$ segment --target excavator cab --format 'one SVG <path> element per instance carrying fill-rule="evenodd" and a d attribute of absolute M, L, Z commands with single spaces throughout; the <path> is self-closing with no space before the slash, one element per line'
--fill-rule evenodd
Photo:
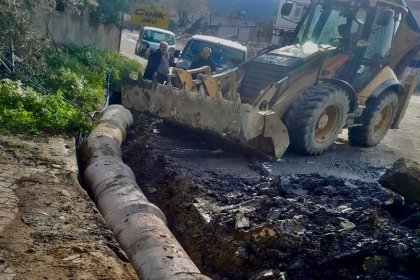
<path fill-rule="evenodd" d="M 349 55 L 349 60 L 340 72 L 342 74 L 335 77 L 350 83 L 357 90 L 364 86 L 372 78 L 377 74 L 382 67 L 386 66 L 390 59 L 393 42 L 405 11 L 402 7 L 394 6 L 384 3 L 378 2 L 375 6 L 363 5 L 362 4 L 356 5 L 357 1 L 321 1 L 314 5 L 302 25 L 297 36 L 298 43 L 313 43 L 319 45 L 327 45 L 336 46 L 339 52 L 344 53 Z"/>

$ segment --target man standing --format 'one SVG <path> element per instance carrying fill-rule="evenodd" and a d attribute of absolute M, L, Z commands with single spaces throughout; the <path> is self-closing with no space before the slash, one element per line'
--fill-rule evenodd
<path fill-rule="evenodd" d="M 214 72 L 216 72 L 216 65 L 212 59 L 210 57 L 210 48 L 206 47 L 203 47 L 200 52 L 199 58 L 191 63 L 189 69 L 194 69 L 199 68 L 205 66 L 210 66 L 212 74 Z"/>
<path fill-rule="evenodd" d="M 158 50 L 150 54 L 148 60 L 146 68 L 144 72 L 143 78 L 146 79 L 152 80 L 155 73 L 157 73 L 157 79 L 158 83 L 164 84 L 167 80 L 167 76 L 169 72 L 169 55 L 167 51 L 168 47 L 168 43 L 163 41 L 162 41 Z"/>

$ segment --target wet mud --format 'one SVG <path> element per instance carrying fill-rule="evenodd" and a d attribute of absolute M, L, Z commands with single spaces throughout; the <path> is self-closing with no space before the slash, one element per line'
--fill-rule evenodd
<path fill-rule="evenodd" d="M 135 122 L 123 147 L 123 159 L 135 172 L 139 185 L 151 201 L 156 204 L 165 212 L 171 229 L 202 272 L 214 279 L 420 279 L 420 238 L 415 229 L 405 227 L 400 224 L 409 213 L 402 197 L 380 186 L 375 179 L 383 173 L 386 167 L 364 165 L 363 171 L 374 175 L 368 176 L 329 176 L 319 172 L 315 173 L 294 171 L 275 176 L 271 169 L 272 163 L 266 162 L 231 143 L 224 142 L 214 137 L 164 123 L 156 119 L 139 114 L 134 114 Z M 294 157 L 286 154 L 286 159 Z"/>

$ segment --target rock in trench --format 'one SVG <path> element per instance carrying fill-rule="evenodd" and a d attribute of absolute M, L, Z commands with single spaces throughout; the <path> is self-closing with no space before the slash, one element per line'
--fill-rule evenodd
<path fill-rule="evenodd" d="M 387 170 L 385 174 L 380 178 L 381 185 L 394 191 L 398 193 L 404 197 L 407 202 L 412 203 L 420 203 L 420 164 L 416 162 L 410 160 L 404 159 L 399 159 L 393 166 L 391 169 Z"/>

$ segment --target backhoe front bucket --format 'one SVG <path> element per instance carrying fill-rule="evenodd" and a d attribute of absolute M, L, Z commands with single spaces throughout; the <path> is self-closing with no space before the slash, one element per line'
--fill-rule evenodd
<path fill-rule="evenodd" d="M 185 86 L 181 90 L 170 85 L 161 85 L 154 82 L 141 79 L 134 80 L 126 76 L 123 80 L 122 103 L 125 107 L 144 113 L 149 113 L 165 120 L 193 128 L 214 133 L 224 138 L 239 142 L 251 148 L 279 157 L 283 154 L 289 144 L 289 139 L 286 127 L 277 115 L 272 111 L 261 111 L 249 104 L 241 103 L 239 94 L 231 94 L 232 100 L 225 99 L 219 91 L 211 97 L 202 85 L 198 91 L 188 91 Z"/>

